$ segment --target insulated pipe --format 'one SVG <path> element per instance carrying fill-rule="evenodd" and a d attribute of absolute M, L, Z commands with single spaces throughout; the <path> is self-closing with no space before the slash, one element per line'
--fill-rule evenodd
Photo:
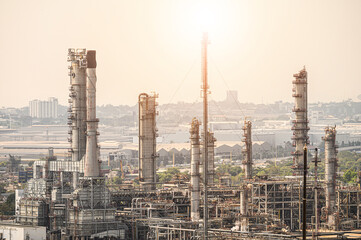
<path fill-rule="evenodd" d="M 99 177 L 100 173 L 99 168 L 98 154 L 97 135 L 97 131 L 98 121 L 99 121 L 96 117 L 96 83 L 97 79 L 96 74 L 96 51 L 87 51 L 87 75 L 88 75 L 86 87 L 87 111 L 87 138 L 85 163 L 84 176 L 87 177 Z"/>
<path fill-rule="evenodd" d="M 195 118 L 192 120 L 190 132 L 191 148 L 191 220 L 194 221 L 198 221 L 200 218 L 199 205 L 200 207 L 200 175 L 199 171 L 200 157 L 200 143 L 199 128 L 200 122 Z"/>

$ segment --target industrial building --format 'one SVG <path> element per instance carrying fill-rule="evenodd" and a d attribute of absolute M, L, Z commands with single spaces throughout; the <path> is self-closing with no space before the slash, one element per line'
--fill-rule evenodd
<path fill-rule="evenodd" d="M 324 139 L 325 149 L 325 179 L 319 179 L 315 176 L 302 177 L 306 155 L 304 147 L 308 145 L 307 90 L 307 72 L 305 68 L 295 75 L 293 94 L 295 100 L 293 129 L 294 153 L 294 175 L 283 178 L 258 178 L 253 175 L 252 140 L 252 122 L 246 118 L 243 128 L 244 133 L 242 153 L 244 157 L 242 163 L 245 175 L 241 185 L 232 187 L 229 175 L 219 176 L 216 182 L 214 158 L 217 141 L 208 126 L 208 108 L 207 55 L 208 37 L 205 33 L 202 43 L 202 78 L 203 120 L 194 118 L 190 124 L 189 141 L 191 155 L 190 170 L 190 179 L 175 179 L 168 183 L 160 183 L 157 178 L 157 131 L 156 120 L 157 94 L 141 93 L 138 98 L 139 114 L 139 184 L 135 182 L 107 186 L 105 177 L 101 175 L 99 157 L 98 134 L 98 120 L 96 116 L 96 52 L 84 49 L 69 49 L 68 55 L 70 84 L 69 115 L 69 154 L 67 160 L 57 160 L 51 148 L 47 158 L 34 163 L 34 177 L 29 181 L 23 194 L 17 201 L 16 219 L 21 225 L 46 226 L 48 239 L 220 239 L 300 239 L 302 229 L 306 229 L 310 236 L 312 231 L 315 240 L 322 235 L 332 235 L 336 238 L 348 234 L 344 230 L 360 228 L 361 189 L 353 187 L 340 187 L 336 181 L 337 167 L 337 146 L 335 141 L 336 131 L 335 127 L 326 127 Z M 318 192 L 319 187 L 327 190 Z M 316 154 L 315 163 L 319 162 Z"/>

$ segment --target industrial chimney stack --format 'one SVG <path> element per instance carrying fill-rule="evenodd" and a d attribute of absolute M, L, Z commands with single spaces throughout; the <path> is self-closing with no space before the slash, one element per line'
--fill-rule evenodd
<path fill-rule="evenodd" d="M 97 79 L 96 74 L 96 51 L 87 51 L 87 77 L 86 88 L 87 110 L 87 115 L 86 119 L 87 129 L 87 135 L 86 150 L 84 176 L 87 177 L 99 177 L 100 171 L 99 161 L 98 156 L 97 131 L 98 123 L 99 121 L 96 117 L 96 83 Z"/>

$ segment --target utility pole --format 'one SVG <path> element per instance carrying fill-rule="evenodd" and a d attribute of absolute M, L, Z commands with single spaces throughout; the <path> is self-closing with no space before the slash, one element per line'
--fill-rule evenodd
<path fill-rule="evenodd" d="M 306 240 L 306 196 L 307 172 L 307 145 L 305 145 L 303 151 L 304 149 L 304 154 L 303 152 L 304 157 L 304 161 L 303 165 L 304 170 L 303 181 L 303 217 L 302 215 L 303 219 L 302 229 L 303 235 L 303 240 Z"/>
<path fill-rule="evenodd" d="M 207 69 L 207 53 L 208 37 L 208 33 L 203 33 L 202 48 L 202 82 L 203 104 L 203 132 L 204 130 L 203 139 L 203 152 L 204 150 L 203 157 L 203 172 L 204 194 L 204 211 L 203 215 L 204 225 L 204 234 L 203 239 L 206 240 L 208 239 L 208 195 L 207 191 L 208 179 L 208 95 L 207 97 L 208 92 Z"/>
<path fill-rule="evenodd" d="M 315 176 L 314 189 L 315 193 L 314 197 L 315 201 L 315 230 L 313 235 L 313 239 L 318 240 L 318 204 L 318 176 L 317 172 L 318 168 L 318 161 L 319 163 L 318 156 L 318 150 L 319 149 L 315 148 L 315 157 L 313 161 L 315 164 Z"/>

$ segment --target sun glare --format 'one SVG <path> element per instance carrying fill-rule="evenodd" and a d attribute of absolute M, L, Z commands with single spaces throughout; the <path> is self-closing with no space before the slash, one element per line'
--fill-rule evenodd
<path fill-rule="evenodd" d="M 222 2 L 206 2 L 208 1 L 200 2 L 197 1 L 197 4 L 193 4 L 189 5 L 183 9 L 179 16 L 179 26 L 182 31 L 189 37 L 199 39 L 203 32 L 208 32 L 211 36 L 213 35 L 222 34 L 222 32 L 225 28 L 225 26 L 222 26 L 226 21 L 227 16 L 224 12 L 224 5 L 222 5 Z"/>
<path fill-rule="evenodd" d="M 212 30 L 216 25 L 215 17 L 215 13 L 208 8 L 204 8 L 202 9 L 198 9 L 194 14 L 195 24 L 198 29 L 199 27 L 199 31 L 202 32 L 208 32 Z"/>

